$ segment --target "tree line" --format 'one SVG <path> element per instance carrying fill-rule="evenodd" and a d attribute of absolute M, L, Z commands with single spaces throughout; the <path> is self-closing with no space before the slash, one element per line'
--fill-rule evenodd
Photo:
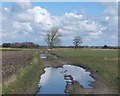
<path fill-rule="evenodd" d="M 4 43 L 3 42 L 2 47 L 11 48 L 37 48 L 41 47 L 37 44 L 30 42 L 24 42 L 22 43 Z"/>

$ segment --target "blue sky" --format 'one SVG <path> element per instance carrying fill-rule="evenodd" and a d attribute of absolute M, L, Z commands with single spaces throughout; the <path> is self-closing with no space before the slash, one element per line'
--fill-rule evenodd
<path fill-rule="evenodd" d="M 45 31 L 49 30 L 51 26 L 52 27 L 55 26 L 59 27 L 60 31 L 63 35 L 62 36 L 62 45 L 72 45 L 72 41 L 73 37 L 77 35 L 82 36 L 83 40 L 83 44 L 81 45 L 88 45 L 99 46 L 107 44 L 108 45 L 112 45 L 116 46 L 117 44 L 118 35 L 117 28 L 117 8 L 116 4 L 111 3 L 91 2 L 43 2 L 21 3 L 17 3 L 5 2 L 7 3 L 2 3 L 3 12 L 2 16 L 4 17 L 3 24 L 2 40 L 2 42 L 29 42 L 29 41 L 40 44 L 41 45 L 46 45 L 45 40 L 44 42 Z M 97 16 L 97 20 L 92 20 L 91 17 L 93 16 Z M 39 38 L 40 36 L 40 39 L 36 39 Z M 46 15 L 41 15 L 44 14 Z"/>
<path fill-rule="evenodd" d="M 104 9 L 105 6 L 101 5 L 103 4 L 99 2 L 32 2 L 33 6 L 41 6 L 41 7 L 46 9 L 50 12 L 55 15 L 59 15 L 63 14 L 67 12 L 71 12 L 78 11 L 86 13 L 84 14 L 99 16 L 97 15 L 102 15 L 100 14 L 104 11 L 105 7 Z M 3 7 L 11 8 L 14 4 L 14 2 L 3 2 L 2 4 L 2 8 Z"/>
<path fill-rule="evenodd" d="M 59 15 L 63 14 L 67 12 L 82 11 L 86 13 L 84 14 L 95 15 L 99 15 L 103 12 L 104 8 L 104 7 L 101 3 L 95 2 L 97 3 L 88 2 L 90 3 L 86 2 L 88 3 L 83 2 L 79 3 L 78 1 L 78 3 L 76 2 L 72 3 L 74 2 L 69 3 L 71 2 L 67 3 L 68 2 L 59 3 L 55 2 L 57 3 L 50 2 L 52 3 L 47 2 L 45 3 L 40 2 L 42 3 L 33 3 L 33 5 L 41 6 L 41 7 L 45 8 L 54 14 L 58 14 Z M 96 9 L 97 7 L 97 11 Z"/>

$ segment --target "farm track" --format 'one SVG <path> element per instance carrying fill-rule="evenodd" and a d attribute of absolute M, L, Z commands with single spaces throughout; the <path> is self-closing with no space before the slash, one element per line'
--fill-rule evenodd
<path fill-rule="evenodd" d="M 82 87 L 78 84 L 76 84 L 76 83 L 70 86 L 67 86 L 68 90 L 67 91 L 72 94 L 113 94 L 113 93 L 110 89 L 110 87 L 109 89 L 101 78 L 98 78 L 100 77 L 96 75 L 92 69 L 89 69 L 85 66 L 79 66 L 84 68 L 91 72 L 91 76 L 95 78 L 96 80 L 96 82 L 91 84 L 91 86 L 94 86 L 94 88 L 90 89 L 89 88 L 87 89 Z M 58 58 L 54 58 L 48 57 L 49 58 L 45 59 L 42 60 L 44 65 L 44 69 L 46 67 L 55 67 L 53 68 L 61 67 L 61 66 L 66 64 L 71 65 L 76 65 L 74 64 L 73 63 L 68 61 L 67 59 L 67 61 L 59 57 Z M 92 74 L 93 73 L 95 74 Z"/>

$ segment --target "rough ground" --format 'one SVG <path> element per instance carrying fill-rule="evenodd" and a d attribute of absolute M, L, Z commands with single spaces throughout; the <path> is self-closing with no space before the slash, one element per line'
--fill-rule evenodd
<path fill-rule="evenodd" d="M 68 86 L 68 90 L 67 91 L 73 94 L 112 94 L 114 93 L 110 90 L 111 89 L 107 87 L 104 80 L 103 80 L 96 75 L 94 70 L 89 69 L 83 66 L 82 67 L 86 69 L 88 70 L 86 71 L 90 71 L 92 76 L 95 78 L 96 82 L 91 84 L 91 86 L 94 86 L 94 88 L 90 89 L 86 89 L 81 87 L 78 83 L 73 83 L 73 85 Z M 56 67 L 56 68 L 65 64 L 68 64 L 75 65 L 71 63 L 72 62 L 66 61 L 64 60 L 58 57 L 59 58 L 52 58 L 52 56 L 50 57 L 46 58 L 48 59 L 43 59 L 44 67 Z"/>
<path fill-rule="evenodd" d="M 11 81 L 15 79 L 16 76 L 15 75 L 19 73 L 17 72 L 19 72 L 21 68 L 23 68 L 28 64 L 29 64 L 33 57 L 33 55 L 34 51 L 2 51 L 2 82 L 3 84 L 7 84 L 11 82 Z"/>

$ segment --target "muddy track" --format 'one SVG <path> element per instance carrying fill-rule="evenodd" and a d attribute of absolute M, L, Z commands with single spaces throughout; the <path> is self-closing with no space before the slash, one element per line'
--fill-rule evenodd
<path fill-rule="evenodd" d="M 90 89 L 83 88 L 79 85 L 81 84 L 76 83 L 70 86 L 67 86 L 68 88 L 67 92 L 68 91 L 70 93 L 75 94 L 73 93 L 78 94 L 113 94 L 113 92 L 109 89 L 111 88 L 108 88 L 104 82 L 106 82 L 100 78 L 100 77 L 95 74 L 97 71 L 91 69 L 85 66 L 81 66 L 83 65 L 79 66 L 82 67 L 88 71 L 91 72 L 91 76 L 95 78 L 94 79 L 97 81 L 93 83 L 90 85 L 94 87 Z M 46 58 L 48 59 L 43 59 L 44 67 L 44 68 L 47 67 L 55 67 L 56 68 L 66 64 L 72 65 L 76 65 L 77 64 L 72 64 L 72 62 L 71 62 L 67 60 L 67 61 L 62 58 L 61 58 L 57 56 L 57 58 L 52 58 L 52 56 L 50 57 Z M 50 55 L 54 55 L 56 54 L 52 54 Z"/>

